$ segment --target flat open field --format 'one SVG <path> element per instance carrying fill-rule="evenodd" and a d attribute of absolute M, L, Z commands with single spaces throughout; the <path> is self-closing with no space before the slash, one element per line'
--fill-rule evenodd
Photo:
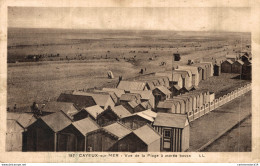
<path fill-rule="evenodd" d="M 178 52 L 181 54 L 181 61 L 173 64 L 186 64 L 188 59 L 198 59 L 224 56 L 228 53 L 233 53 L 240 50 L 245 50 L 248 43 L 250 46 L 250 33 L 185 32 L 163 31 L 124 31 L 84 30 L 41 29 L 8 29 L 8 62 L 19 62 L 17 63 L 8 63 L 8 107 L 12 107 L 17 103 L 17 107 L 28 106 L 34 101 L 41 102 L 49 99 L 54 100 L 64 90 L 89 88 L 102 86 L 111 82 L 115 82 L 120 75 L 126 78 L 137 76 L 140 69 L 145 68 L 147 73 L 169 69 L 172 64 L 172 54 Z M 28 59 L 28 55 L 34 55 L 41 56 L 38 62 L 24 62 L 34 60 Z M 107 78 L 107 71 L 110 70 L 115 74 L 115 79 L 111 80 Z M 160 66 L 160 62 L 166 62 L 166 66 Z"/>

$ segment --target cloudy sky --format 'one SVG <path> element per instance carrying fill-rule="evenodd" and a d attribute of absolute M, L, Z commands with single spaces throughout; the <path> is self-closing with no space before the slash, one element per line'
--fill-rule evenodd
<path fill-rule="evenodd" d="M 78 29 L 137 29 L 160 30 L 200 31 L 234 31 L 243 32 L 250 31 L 250 8 L 204 8 L 148 8 L 136 7 L 126 8 L 120 7 L 116 8 L 112 7 L 98 8 L 93 7 L 75 8 L 64 7 L 60 8 L 54 7 L 8 7 L 8 27 L 42 28 L 55 28 Z"/>

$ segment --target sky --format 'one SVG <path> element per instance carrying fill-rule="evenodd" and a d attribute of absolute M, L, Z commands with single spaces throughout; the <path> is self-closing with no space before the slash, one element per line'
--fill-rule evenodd
<path fill-rule="evenodd" d="M 238 8 L 230 8 L 226 7 L 220 8 L 208 8 L 204 7 L 200 8 L 193 8 L 171 7 L 169 8 L 161 7 L 156 8 L 152 7 L 148 8 L 138 7 L 131 7 L 127 8 L 121 7 L 103 7 L 105 8 L 97 7 L 79 7 L 75 8 L 65 7 L 8 7 L 8 27 L 37 28 L 53 28 L 76 29 L 116 29 L 161 30 L 192 31 L 225 31 L 248 32 L 250 31 L 250 8 L 236 7 Z"/>

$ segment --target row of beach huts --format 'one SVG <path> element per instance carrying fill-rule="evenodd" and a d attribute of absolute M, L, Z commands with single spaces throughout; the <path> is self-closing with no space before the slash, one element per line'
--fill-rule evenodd
<path fill-rule="evenodd" d="M 188 150 L 189 146 L 190 132 L 190 122 L 202 116 L 218 107 L 250 90 L 251 86 L 248 84 L 233 92 L 225 95 L 217 100 L 214 94 L 205 89 L 198 88 L 199 82 L 213 76 L 215 71 L 214 63 L 210 62 L 200 62 L 176 67 L 175 70 L 155 73 L 151 75 L 147 75 L 131 81 L 122 80 L 117 84 L 115 88 L 107 88 L 78 91 L 72 90 L 61 93 L 57 100 L 49 102 L 43 105 L 35 103 L 31 106 L 18 113 L 19 109 L 14 112 L 7 112 L 7 138 L 6 151 L 77 151 L 100 152 L 104 151 L 125 152 L 156 152 L 163 151 L 180 152 Z"/>

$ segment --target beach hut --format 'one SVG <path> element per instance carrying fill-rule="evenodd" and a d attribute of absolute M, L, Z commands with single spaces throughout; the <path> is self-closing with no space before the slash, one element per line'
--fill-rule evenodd
<path fill-rule="evenodd" d="M 151 124 L 153 123 L 155 118 L 157 115 L 157 113 L 149 109 L 147 110 L 146 110 L 136 113 L 126 116 L 121 120 L 122 122 L 123 123 L 128 127 L 134 130 L 143 126 L 147 124 Z"/>
<path fill-rule="evenodd" d="M 60 111 L 55 113 L 44 116 L 39 119 L 30 125 L 27 129 L 27 151 L 49 151 L 49 152 L 53 151 L 57 151 L 57 141 L 58 143 L 57 137 L 57 133 L 62 130 L 66 127 L 71 124 L 72 121 L 69 116 L 62 111 Z"/>
<path fill-rule="evenodd" d="M 42 109 L 42 111 L 45 115 L 57 112 L 61 110 L 65 113 L 72 118 L 74 114 L 78 113 L 78 110 L 73 103 L 66 102 L 62 102 L 53 101 L 46 103 L 46 104 Z"/>
<path fill-rule="evenodd" d="M 120 82 L 117 87 L 119 89 L 127 91 L 125 92 L 130 92 L 132 90 L 148 90 L 148 87 L 146 82 L 144 81 L 120 81 Z"/>
<path fill-rule="evenodd" d="M 232 73 L 234 73 L 241 74 L 242 72 L 242 67 L 244 63 L 244 62 L 240 60 L 235 61 L 232 65 Z"/>
<path fill-rule="evenodd" d="M 96 130 L 100 128 L 98 124 L 90 118 L 87 118 L 80 120 L 72 123 L 57 133 L 57 151 L 69 151 L 73 152 L 78 151 L 86 151 L 86 144 L 85 146 L 86 140 L 86 134 L 92 131 Z"/>
<path fill-rule="evenodd" d="M 115 123 L 109 125 L 98 129 L 88 133 L 86 136 L 86 147 L 87 151 L 94 152 L 92 151 L 96 152 L 113 151 L 113 148 L 112 148 L 117 141 L 123 138 L 127 135 L 132 132 L 132 130 L 126 127 L 126 126 L 119 122 L 115 122 Z"/>
<path fill-rule="evenodd" d="M 99 114 L 100 114 L 105 110 L 103 109 L 98 105 L 94 105 L 94 106 L 87 107 L 83 109 L 77 113 L 73 115 L 73 119 L 76 121 L 87 118 L 88 117 L 89 117 L 93 120 L 96 121 Z"/>
<path fill-rule="evenodd" d="M 214 64 L 214 74 L 212 75 L 216 76 L 220 76 L 221 72 L 221 65 L 217 64 Z"/>
<path fill-rule="evenodd" d="M 232 67 L 233 61 L 229 60 L 224 61 L 221 65 L 221 72 L 224 73 L 232 73 Z"/>
<path fill-rule="evenodd" d="M 192 85 L 194 86 L 198 86 L 199 84 L 199 76 L 198 67 L 197 67 L 193 65 L 187 65 L 185 66 L 178 66 L 178 69 L 184 70 L 188 70 L 191 71 L 192 75 Z"/>
<path fill-rule="evenodd" d="M 121 105 L 117 106 L 116 106 L 112 108 L 110 108 L 104 111 L 97 116 L 97 123 L 101 126 L 105 126 L 115 122 L 127 116 L 133 115 L 128 111 L 128 110 Z"/>
<path fill-rule="evenodd" d="M 156 118 L 155 119 L 153 126 L 156 131 L 162 135 L 161 142 L 161 151 L 179 152 L 183 152 L 187 150 L 189 148 L 190 130 L 189 122 L 187 118 L 187 115 L 176 114 L 164 113 L 158 113 Z"/>
<path fill-rule="evenodd" d="M 149 125 L 145 125 L 133 131 L 127 135 L 123 138 L 118 141 L 115 144 L 111 149 L 111 151 L 124 152 L 160 152 L 160 143 L 161 135 L 156 131 Z"/>
<path fill-rule="evenodd" d="M 155 99 L 153 94 L 151 90 L 146 90 L 148 91 L 130 91 L 130 93 L 134 93 L 142 95 L 141 96 L 141 102 L 146 102 L 147 100 L 152 107 L 153 109 L 155 106 Z"/>
<path fill-rule="evenodd" d="M 163 101 L 169 98 L 170 98 L 171 94 L 171 90 L 170 92 L 166 87 L 162 86 L 159 86 L 155 88 L 152 92 L 155 98 L 155 105 L 156 105 L 160 102 L 158 101 Z"/>
<path fill-rule="evenodd" d="M 6 142 L 6 151 L 27 151 L 27 127 L 29 126 L 36 121 L 36 119 L 33 114 L 25 113 L 13 113 L 8 112 L 7 115 L 7 119 Z"/>

